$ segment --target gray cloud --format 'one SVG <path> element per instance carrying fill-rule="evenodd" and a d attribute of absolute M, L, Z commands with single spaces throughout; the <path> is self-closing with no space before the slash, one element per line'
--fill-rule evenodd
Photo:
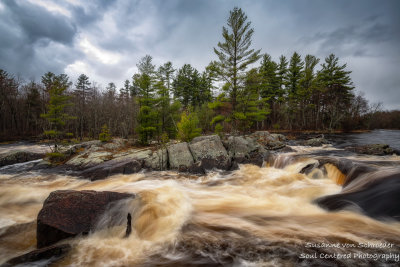
<path fill-rule="evenodd" d="M 121 87 L 124 80 L 131 77 L 136 70 L 135 65 L 144 54 L 152 55 L 156 64 L 172 61 L 176 69 L 188 62 L 201 71 L 211 60 L 216 59 L 213 49 L 222 38 L 221 31 L 232 8 L 237 5 L 245 11 L 255 30 L 253 41 L 253 47 L 269 53 L 276 61 L 282 53 L 288 57 L 295 51 L 303 55 L 312 54 L 323 59 L 330 53 L 338 55 L 342 64 L 347 62 L 357 90 L 363 91 L 371 102 L 383 102 L 386 108 L 400 108 L 400 97 L 398 67 L 400 60 L 398 48 L 400 44 L 400 1 L 346 0 L 328 1 L 308 0 L 272 1 L 250 0 L 221 1 L 209 0 L 147 0 L 83 1 L 69 0 L 59 1 L 51 0 L 29 1 L 5 0 L 0 3 L 0 67 L 12 73 L 38 78 L 46 71 L 67 72 L 74 80 L 81 73 L 85 73 L 92 79 L 104 85 L 111 81 Z M 57 8 L 51 9 L 52 4 Z"/>
<path fill-rule="evenodd" d="M 3 68 L 10 72 L 27 79 L 38 78 L 47 71 L 51 70 L 59 73 L 63 71 L 66 63 L 74 61 L 73 57 L 70 53 L 73 46 L 74 39 L 77 33 L 77 27 L 63 15 L 50 13 L 44 8 L 30 3 L 26 1 L 20 1 L 6 0 L 2 2 L 2 9 L 0 9 L 0 33 L 1 37 L 0 46 L 1 50 L 0 57 L 0 68 Z"/>
<path fill-rule="evenodd" d="M 66 17 L 49 13 L 44 8 L 31 4 L 28 2 L 17 2 L 13 0 L 5 0 L 4 3 L 9 16 L 14 23 L 19 26 L 19 28 L 23 33 L 29 43 L 32 44 L 43 38 L 66 44 L 71 44 L 77 31 L 76 26 L 68 21 Z"/>

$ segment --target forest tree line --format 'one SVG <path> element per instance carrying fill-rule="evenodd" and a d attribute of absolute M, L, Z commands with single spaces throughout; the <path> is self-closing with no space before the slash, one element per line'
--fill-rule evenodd
<path fill-rule="evenodd" d="M 121 89 L 111 82 L 104 88 L 82 73 L 76 81 L 71 81 L 66 74 L 45 73 L 40 80 L 25 82 L 4 70 L 0 70 L 0 117 L 1 140 L 7 140 L 25 138 L 46 138 L 53 133 L 63 133 L 63 137 L 84 138 L 98 138 L 105 126 L 112 136 L 135 137 L 144 144 L 163 138 L 176 138 L 183 122 L 190 123 L 193 131 L 224 133 L 244 133 L 256 130 L 314 130 L 318 131 L 384 128 L 400 128 L 400 111 L 382 111 L 379 105 L 370 105 L 363 95 L 355 93 L 349 70 L 334 54 L 328 55 L 323 61 L 312 55 L 302 56 L 295 51 L 289 58 L 283 55 L 275 62 L 269 54 L 261 54 L 259 50 L 251 49 L 251 40 L 254 32 L 243 11 L 235 7 L 230 13 L 227 25 L 222 32 L 223 40 L 213 49 L 219 60 L 210 62 L 204 70 L 200 71 L 188 64 L 176 69 L 171 61 L 159 66 L 154 65 L 151 55 L 144 56 L 137 64 L 138 72 L 125 82 Z"/>

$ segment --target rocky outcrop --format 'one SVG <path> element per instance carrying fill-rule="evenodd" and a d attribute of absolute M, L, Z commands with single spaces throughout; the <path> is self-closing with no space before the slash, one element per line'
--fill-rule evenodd
<path fill-rule="evenodd" d="M 8 165 L 30 161 L 42 158 L 44 157 L 44 154 L 37 153 L 25 151 L 15 151 L 13 152 L 6 153 L 0 155 L 0 167 Z"/>
<path fill-rule="evenodd" d="M 134 173 L 144 170 L 174 170 L 199 174 L 203 174 L 207 171 L 214 169 L 226 170 L 230 170 L 238 168 L 238 164 L 243 164 L 247 163 L 262 166 L 264 160 L 269 154 L 269 150 L 280 150 L 287 148 L 285 144 L 286 140 L 285 136 L 280 134 L 270 134 L 266 131 L 259 131 L 247 136 L 230 136 L 222 141 L 218 135 L 202 136 L 196 137 L 189 143 L 184 142 L 180 143 L 171 143 L 164 148 L 154 150 L 154 147 L 144 149 L 132 148 L 126 148 L 128 141 L 121 139 L 116 139 L 109 143 L 102 143 L 99 141 L 93 141 L 75 145 L 68 148 L 61 148 L 62 152 L 69 155 L 72 154 L 64 165 L 57 167 L 61 170 L 69 170 L 76 171 L 78 175 L 94 180 L 102 179 L 115 174 L 127 174 Z M 35 169 L 43 169 L 49 166 L 44 162 Z"/>
<path fill-rule="evenodd" d="M 103 151 L 95 151 L 97 152 L 92 151 L 88 151 L 85 153 L 83 153 L 76 156 L 66 162 L 66 165 L 72 166 L 75 168 L 88 168 L 104 162 L 112 158 L 112 154 L 111 152 Z"/>
<path fill-rule="evenodd" d="M 71 249 L 71 246 L 68 244 L 61 244 L 59 245 L 55 245 L 35 250 L 30 252 L 13 258 L 9 260 L 5 263 L 0 266 L 4 267 L 13 266 L 19 265 L 17 266 L 48 266 L 63 258 Z"/>
<path fill-rule="evenodd" d="M 120 200 L 135 197 L 131 194 L 113 192 L 103 191 L 105 192 L 87 191 L 58 190 L 51 193 L 45 201 L 41 210 L 38 215 L 37 222 L 37 247 L 42 248 L 53 244 L 61 240 L 81 234 L 86 234 L 93 229 L 99 217 L 109 208 L 111 203 Z"/>
<path fill-rule="evenodd" d="M 360 154 L 376 155 L 380 156 L 387 155 L 391 155 L 395 153 L 395 152 L 389 145 L 385 144 L 367 144 L 369 145 L 365 145 L 354 147 L 349 147 L 345 149 Z"/>
<path fill-rule="evenodd" d="M 194 138 L 189 145 L 190 150 L 193 156 L 195 163 L 201 168 L 205 170 L 210 170 L 214 168 L 224 170 L 228 170 L 231 165 L 231 161 L 229 156 L 218 135 L 211 135 L 209 136 L 202 136 Z"/>

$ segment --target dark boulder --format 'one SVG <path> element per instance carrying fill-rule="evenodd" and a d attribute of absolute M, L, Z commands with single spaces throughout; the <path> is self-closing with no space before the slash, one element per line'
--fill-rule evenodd
<path fill-rule="evenodd" d="M 364 177 L 352 183 L 339 194 L 325 196 L 317 199 L 315 201 L 319 206 L 330 211 L 336 211 L 346 209 L 361 209 L 361 212 L 371 217 L 378 219 L 387 219 L 400 221 L 400 173 L 382 174 L 382 172 L 377 172 L 369 175 L 369 177 Z"/>
<path fill-rule="evenodd" d="M 51 193 L 45 201 L 41 210 L 38 215 L 37 222 L 37 247 L 42 248 L 53 244 L 61 240 L 81 234 L 86 234 L 93 230 L 98 219 L 106 210 L 112 202 L 128 198 L 133 198 L 134 194 L 122 193 L 103 191 L 104 192 L 86 191 L 59 190 Z"/>
<path fill-rule="evenodd" d="M 29 161 L 40 159 L 44 157 L 44 154 L 37 153 L 25 151 L 13 151 L 15 152 L 11 152 L 0 155 L 0 167 L 13 164 L 26 162 Z"/>
<path fill-rule="evenodd" d="M 54 245 L 47 247 L 35 250 L 30 252 L 13 258 L 9 260 L 5 263 L 0 266 L 4 267 L 13 266 L 17 265 L 24 266 L 47 266 L 61 259 L 71 250 L 71 246 L 68 244 L 62 244 L 58 245 Z M 40 261 L 40 264 L 36 265 L 35 262 L 37 262 Z"/>

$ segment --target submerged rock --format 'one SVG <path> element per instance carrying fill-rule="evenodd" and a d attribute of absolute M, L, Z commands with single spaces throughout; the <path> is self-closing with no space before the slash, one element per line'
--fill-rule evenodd
<path fill-rule="evenodd" d="M 361 209 L 361 212 L 371 217 L 378 219 L 387 219 L 400 221 L 400 199 L 400 173 L 384 173 L 378 171 L 367 175 L 369 177 L 362 177 L 354 181 L 345 188 L 342 193 L 322 197 L 315 200 L 316 203 L 323 208 L 331 211 L 335 211 L 347 209 L 356 210 Z"/>
<path fill-rule="evenodd" d="M 134 198 L 133 194 L 104 191 L 103 192 L 87 191 L 59 190 L 51 193 L 45 201 L 41 210 L 38 215 L 37 222 L 37 247 L 42 248 L 53 244 L 61 240 L 81 234 L 86 234 L 93 229 L 97 220 L 106 210 L 112 202 L 123 199 L 130 198 Z"/>
<path fill-rule="evenodd" d="M 190 150 L 192 153 L 195 162 L 199 164 L 198 166 L 204 170 L 209 170 L 215 168 L 224 170 L 228 170 L 231 165 L 231 160 L 229 156 L 218 135 L 212 135 L 208 136 L 202 136 L 194 138 L 189 145 Z"/>
<path fill-rule="evenodd" d="M 0 167 L 13 164 L 26 162 L 29 161 L 40 159 L 44 157 L 44 154 L 37 153 L 25 151 L 16 151 L 7 153 L 0 155 Z"/>
<path fill-rule="evenodd" d="M 143 166 L 143 162 L 139 160 L 131 159 L 127 159 L 123 160 L 113 160 L 107 161 L 82 171 L 80 175 L 86 178 L 90 178 L 93 181 L 103 179 L 116 174 L 130 174 L 139 172 Z"/>
<path fill-rule="evenodd" d="M 62 244 L 58 245 L 55 245 L 35 250 L 30 252 L 13 258 L 9 260 L 5 263 L 0 266 L 4 267 L 19 265 L 22 266 L 46 266 L 57 261 L 61 259 L 71 250 L 71 246 L 68 244 Z M 36 265 L 35 263 L 40 261 L 40 264 Z"/>
<path fill-rule="evenodd" d="M 317 146 L 321 146 L 325 144 L 330 144 L 330 142 L 324 138 L 322 137 L 318 137 L 320 138 L 313 138 L 306 140 L 302 142 L 302 145 L 307 146 L 311 146 L 315 147 Z"/>

